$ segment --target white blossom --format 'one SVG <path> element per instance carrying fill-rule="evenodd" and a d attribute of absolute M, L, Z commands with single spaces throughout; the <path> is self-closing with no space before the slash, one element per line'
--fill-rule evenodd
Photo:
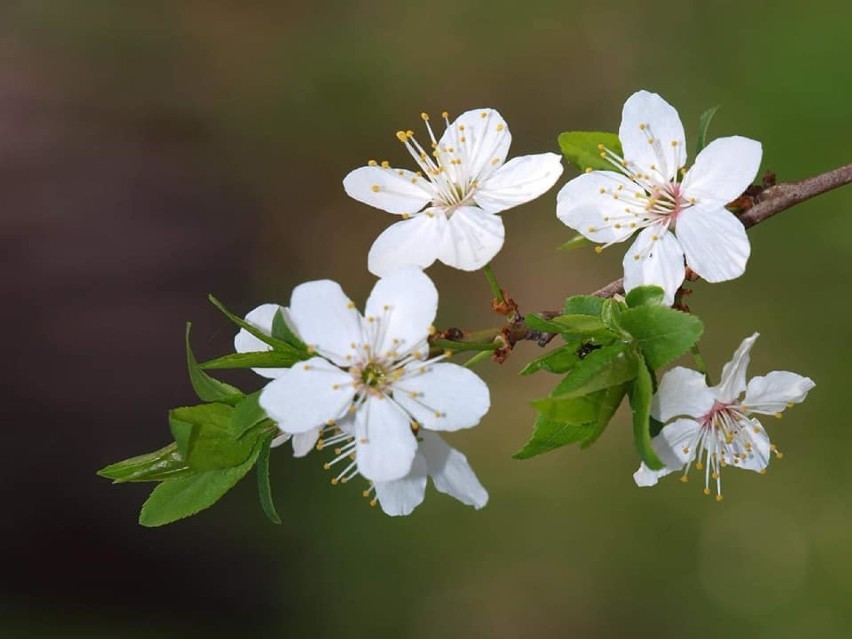
<path fill-rule="evenodd" d="M 676 367 L 663 376 L 652 404 L 652 417 L 665 424 L 659 434 L 652 439 L 652 446 L 665 467 L 655 472 L 642 463 L 634 478 L 638 486 L 654 486 L 660 477 L 682 469 L 684 482 L 691 467 L 704 472 L 705 494 L 711 494 L 711 482 L 715 484 L 717 500 L 721 500 L 721 468 L 730 466 L 764 473 L 772 455 L 781 456 L 754 414 L 772 415 L 779 419 L 785 409 L 803 401 L 815 384 L 811 379 L 791 372 L 774 371 L 746 382 L 746 371 L 750 358 L 750 349 L 759 335 L 755 334 L 743 341 L 730 361 L 723 368 L 720 384 L 708 388 L 704 375 L 691 369 Z"/>
<path fill-rule="evenodd" d="M 437 139 L 427 114 L 422 114 L 431 141 L 424 147 L 416 140 L 412 131 L 398 131 L 397 135 L 420 169 L 417 173 L 373 161 L 349 173 L 343 182 L 346 193 L 357 200 L 403 218 L 388 228 L 376 239 L 369 252 L 368 269 L 381 277 L 404 265 L 430 266 L 436 259 L 454 268 L 470 271 L 484 267 L 501 249 L 504 239 L 504 225 L 498 213 L 536 198 L 551 188 L 562 173 L 561 156 L 551 153 L 523 156 L 507 161 L 511 137 L 507 124 L 495 109 L 468 110 L 451 123 L 447 114 L 442 114 L 447 128 Z"/>
<path fill-rule="evenodd" d="M 491 405 L 487 386 L 474 372 L 454 364 L 440 362 L 444 355 L 429 359 L 428 335 L 437 310 L 438 294 L 431 280 L 416 267 L 405 267 L 378 281 L 368 299 L 363 317 L 337 283 L 327 280 L 304 283 L 293 290 L 288 314 L 296 333 L 316 355 L 283 371 L 262 390 L 259 404 L 284 432 L 296 434 L 318 431 L 334 432 L 345 419 L 347 425 L 337 436 L 347 440 L 330 466 L 347 461 L 335 480 L 346 481 L 358 473 L 375 482 L 403 479 L 410 471 L 419 447 L 414 433 L 425 429 L 450 431 L 476 426 Z"/>
<path fill-rule="evenodd" d="M 675 294 L 684 279 L 684 263 L 708 282 L 719 282 L 738 278 L 743 273 L 750 253 L 750 244 L 742 222 L 724 206 L 740 196 L 756 176 L 762 157 L 760 142 L 738 136 L 719 138 L 707 145 L 698 155 L 693 166 L 683 171 L 687 158 L 684 130 L 677 111 L 657 94 L 640 91 L 629 97 L 624 106 L 619 134 L 624 157 L 602 146 L 600 154 L 612 164 L 614 171 L 590 171 L 568 182 L 557 195 L 557 215 L 561 221 L 594 242 L 608 246 L 638 234 L 623 260 L 625 290 L 644 285 L 657 285 L 664 289 L 668 305 L 673 303 Z"/>

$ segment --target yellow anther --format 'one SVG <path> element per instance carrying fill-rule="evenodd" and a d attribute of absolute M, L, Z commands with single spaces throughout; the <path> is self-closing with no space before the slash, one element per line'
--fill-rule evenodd
<path fill-rule="evenodd" d="M 684 454 L 688 454 L 689 452 L 689 448 L 687 447 L 685 447 L 682 449 Z"/>
<path fill-rule="evenodd" d="M 605 194 L 606 193 L 606 189 L 602 187 L 599 189 L 599 193 L 601 194 Z"/>
<path fill-rule="evenodd" d="M 590 173 L 594 170 L 590 167 L 588 167 L 585 169 L 585 173 Z"/>
<path fill-rule="evenodd" d="M 605 152 L 601 152 L 600 155 L 600 157 L 604 159 L 606 158 L 606 154 Z"/>
<path fill-rule="evenodd" d="M 720 476 L 718 472 L 714 472 L 711 474 L 711 478 L 714 480 L 718 480 Z"/>
<path fill-rule="evenodd" d="M 711 493 L 711 491 L 709 487 L 705 487 L 702 492 L 706 495 L 710 495 Z"/>
<path fill-rule="evenodd" d="M 636 227 L 636 223 L 634 222 L 630 222 L 629 225 L 630 228 L 634 228 Z"/>
<path fill-rule="evenodd" d="M 783 416 L 784 415 L 780 412 L 775 412 L 774 415 L 776 419 L 781 419 Z"/>
<path fill-rule="evenodd" d="M 453 355 L 453 351 L 449 349 L 446 349 L 444 352 L 445 357 L 450 357 Z"/>
<path fill-rule="evenodd" d="M 336 486 L 338 483 L 338 479 L 336 478 L 332 478 L 330 482 L 332 484 L 330 485 Z"/>
<path fill-rule="evenodd" d="M 429 116 L 426 112 L 422 112 L 420 115 L 423 121 L 429 121 Z"/>
<path fill-rule="evenodd" d="M 482 118 L 486 118 L 488 114 L 486 111 L 484 111 L 480 113 L 481 117 Z"/>
<path fill-rule="evenodd" d="M 687 475 L 683 475 L 680 477 L 680 481 L 683 483 L 687 483 L 688 481 L 688 477 Z"/>
<path fill-rule="evenodd" d="M 381 167 L 384 168 L 390 168 L 390 163 L 387 161 L 382 161 L 381 163 Z"/>
<path fill-rule="evenodd" d="M 400 130 L 396 132 L 396 137 L 402 142 L 406 142 L 407 140 L 407 136 L 405 131 Z"/>
<path fill-rule="evenodd" d="M 788 408 L 793 408 L 795 404 L 791 402 L 788 402 L 787 405 Z"/>
<path fill-rule="evenodd" d="M 763 468 L 759 470 L 759 474 L 764 475 L 767 473 L 767 469 L 765 468 Z"/>
<path fill-rule="evenodd" d="M 653 144 L 654 142 L 654 138 L 648 138 L 647 142 L 650 144 Z"/>
<path fill-rule="evenodd" d="M 504 130 L 505 126 L 503 123 L 499 123 L 496 128 L 497 131 L 499 132 Z"/>
<path fill-rule="evenodd" d="M 598 147 L 599 151 L 604 151 L 605 147 L 603 144 L 598 144 Z"/>
<path fill-rule="evenodd" d="M 700 462 L 696 462 L 695 467 L 698 471 L 703 470 L 704 467 L 702 463 Z"/>
<path fill-rule="evenodd" d="M 435 411 L 434 416 L 437 418 L 441 418 L 443 413 Z"/>
<path fill-rule="evenodd" d="M 621 229 L 622 227 L 623 226 L 619 223 L 616 223 L 614 226 L 615 229 Z"/>
<path fill-rule="evenodd" d="M 640 124 L 639 126 L 640 130 L 645 130 L 646 128 L 646 124 Z"/>
<path fill-rule="evenodd" d="M 374 160 L 369 160 L 368 162 L 368 166 L 374 167 L 378 166 L 378 162 L 377 162 Z"/>
<path fill-rule="evenodd" d="M 619 199 L 619 195 L 617 194 L 613 194 L 613 199 L 617 200 Z"/>
<path fill-rule="evenodd" d="M 332 389 L 332 390 L 336 391 L 339 390 L 340 386 L 339 384 L 333 384 Z"/>
<path fill-rule="evenodd" d="M 434 325 L 430 325 L 428 328 L 428 333 L 430 336 L 435 334 L 437 329 L 436 328 Z"/>
<path fill-rule="evenodd" d="M 329 463 L 324 463 L 323 466 L 324 470 L 329 470 L 331 467 Z"/>
<path fill-rule="evenodd" d="M 494 158 L 492 161 L 492 165 L 497 166 L 495 165 L 499 164 L 501 160 L 498 158 Z"/>
<path fill-rule="evenodd" d="M 312 345 L 308 345 L 306 348 L 306 349 L 309 354 L 313 354 L 315 351 L 315 347 Z"/>
<path fill-rule="evenodd" d="M 676 147 L 678 145 L 678 141 L 676 140 L 672 140 L 671 142 L 671 146 L 674 147 Z"/>
<path fill-rule="evenodd" d="M 464 131 L 465 129 L 465 125 L 463 124 L 459 124 L 458 126 L 458 130 L 460 131 Z"/>
<path fill-rule="evenodd" d="M 595 246 L 595 248 L 594 249 L 597 254 L 601 254 L 603 251 L 603 247 L 599 246 Z"/>
<path fill-rule="evenodd" d="M 364 489 L 366 490 L 362 491 L 362 496 L 366 498 L 367 496 L 368 498 L 371 492 L 371 490 L 369 489 Z"/>
<path fill-rule="evenodd" d="M 312 366 L 305 364 L 303 368 L 304 368 L 304 370 L 308 371 L 312 369 Z"/>
<path fill-rule="evenodd" d="M 407 138 L 411 138 L 414 136 L 414 132 L 412 130 L 408 130 L 405 132 Z"/>
<path fill-rule="evenodd" d="M 371 507 L 375 507 L 377 503 L 377 500 L 378 499 L 374 498 L 369 502 Z"/>
<path fill-rule="evenodd" d="M 465 143 L 466 142 L 466 138 L 465 136 L 461 136 L 459 139 L 459 140 L 461 143 Z"/>
<path fill-rule="evenodd" d="M 723 500 L 723 496 L 721 494 L 717 494 L 716 496 L 716 500 L 717 502 L 721 502 Z"/>
<path fill-rule="evenodd" d="M 637 261 L 642 257 L 638 254 L 634 254 L 634 260 L 638 260 Z"/>
<path fill-rule="evenodd" d="M 594 233 L 598 230 L 594 227 L 588 227 L 588 231 L 586 231 L 590 233 Z"/>
<path fill-rule="evenodd" d="M 449 117 L 449 113 L 447 111 L 443 111 L 441 115 L 442 117 L 442 118 L 446 119 Z"/>

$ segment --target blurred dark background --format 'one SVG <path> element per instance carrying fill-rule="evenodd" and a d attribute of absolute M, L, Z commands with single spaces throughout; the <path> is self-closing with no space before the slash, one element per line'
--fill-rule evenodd
<path fill-rule="evenodd" d="M 436 0 L 430 3 L 218 1 L 8 0 L 0 6 L 0 263 L 2 274 L 4 453 L 0 531 L 0 634 L 5 637 L 430 637 L 623 636 L 849 637 L 852 587 L 852 434 L 847 423 L 850 348 L 848 334 L 852 188 L 821 196 L 753 230 L 753 258 L 743 279 L 713 287 L 698 284 L 690 305 L 707 322 L 705 356 L 716 373 L 743 337 L 760 329 L 752 370 L 788 369 L 812 376 L 819 384 L 806 404 L 767 426 L 785 455 L 766 475 L 727 472 L 725 503 L 703 498 L 698 482 L 665 481 L 654 490 L 638 490 L 631 479 L 637 463 L 623 413 L 592 450 L 567 449 L 523 463 L 509 457 L 528 437 L 533 414 L 526 400 L 546 394 L 555 379 L 515 375 L 537 347 L 521 347 L 502 368 L 486 363 L 480 372 L 492 384 L 493 410 L 480 427 L 450 439 L 468 455 L 491 494 L 491 504 L 478 514 L 432 491 L 412 517 L 396 521 L 367 506 L 356 487 L 331 487 L 317 457 L 294 461 L 284 447 L 273 456 L 273 481 L 284 525 L 264 521 L 251 476 L 212 510 L 164 529 L 144 530 L 135 521 L 150 485 L 113 486 L 93 473 L 106 464 L 167 443 L 166 409 L 194 401 L 184 370 L 183 323 L 193 319 L 196 351 L 203 359 L 227 353 L 234 330 L 205 301 L 211 291 L 242 313 L 265 301 L 285 301 L 301 280 L 338 279 L 353 298 L 363 300 L 373 282 L 366 270 L 366 251 L 391 217 L 347 199 L 340 184 L 346 172 L 371 158 L 409 165 L 393 133 L 419 124 L 418 113 L 492 106 L 503 112 L 513 132 L 513 155 L 556 149 L 555 134 L 566 129 L 616 130 L 624 98 L 641 87 L 659 92 L 681 111 L 691 147 L 701 111 L 722 103 L 710 135 L 743 134 L 763 141 L 765 161 L 783 182 L 850 162 L 852 74 L 848 2 L 525 2 Z M 555 190 L 534 203 L 506 213 L 507 243 L 493 267 L 524 309 L 554 308 L 566 294 L 591 291 L 619 275 L 622 250 L 560 254 L 553 249 L 571 235 L 554 217 Z M 442 293 L 439 324 L 481 327 L 492 325 L 484 277 L 435 267 L 429 271 Z"/>

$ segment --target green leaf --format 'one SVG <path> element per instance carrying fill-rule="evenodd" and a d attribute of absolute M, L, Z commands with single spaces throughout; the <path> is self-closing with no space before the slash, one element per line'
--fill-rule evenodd
<path fill-rule="evenodd" d="M 634 441 L 639 455 L 649 468 L 656 470 L 662 469 L 664 465 L 659 459 L 651 444 L 650 425 L 650 409 L 652 397 L 652 379 L 645 363 L 641 362 L 638 367 L 636 379 L 631 386 L 629 395 L 633 418 Z"/>
<path fill-rule="evenodd" d="M 517 459 L 527 459 L 569 444 L 579 443 L 583 449 L 592 444 L 605 429 L 626 393 L 627 385 L 623 384 L 598 391 L 574 400 L 583 405 L 575 416 L 584 418 L 586 423 L 577 423 L 553 418 L 547 415 L 539 415 L 535 421 L 533 435 L 524 447 L 512 456 Z"/>
<path fill-rule="evenodd" d="M 636 375 L 638 357 L 629 345 L 623 342 L 618 342 L 593 351 L 584 357 L 560 383 L 554 390 L 551 396 L 555 398 L 562 398 L 567 399 L 584 395 L 606 388 L 631 381 Z"/>
<path fill-rule="evenodd" d="M 530 375 L 542 369 L 549 372 L 562 374 L 567 372 L 573 368 L 581 359 L 577 353 L 580 344 L 576 342 L 572 342 L 531 361 L 520 371 L 520 375 Z"/>
<path fill-rule="evenodd" d="M 259 404 L 260 390 L 245 397 L 234 409 L 231 415 L 229 429 L 232 435 L 237 438 L 241 437 L 248 431 L 267 418 L 265 411 Z"/>
<path fill-rule="evenodd" d="M 566 315 L 588 315 L 596 317 L 600 317 L 602 311 L 604 298 L 590 295 L 580 295 L 567 298 L 564 305 L 563 313 Z"/>
<path fill-rule="evenodd" d="M 237 388 L 213 378 L 202 371 L 199 366 L 190 345 L 190 339 L 191 323 L 187 322 L 185 336 L 187 364 L 190 380 L 196 394 L 202 401 L 213 402 L 223 402 L 231 404 L 237 403 L 243 396 L 242 392 Z"/>
<path fill-rule="evenodd" d="M 275 350 L 290 353 L 297 353 L 301 352 L 292 345 L 281 339 L 269 335 L 228 310 L 219 300 L 212 295 L 208 296 L 209 301 L 227 317 L 232 322 L 252 335 L 270 346 Z"/>
<path fill-rule="evenodd" d="M 566 252 L 593 244 L 593 242 L 581 234 L 576 234 L 574 237 L 560 245 L 557 250 Z"/>
<path fill-rule="evenodd" d="M 565 315 L 557 316 L 549 319 L 545 319 L 531 314 L 524 317 L 524 321 L 528 328 L 549 333 L 556 333 L 573 338 L 596 338 L 602 341 L 606 341 L 612 337 L 607 328 L 599 318 L 585 314 Z"/>
<path fill-rule="evenodd" d="M 598 405 L 598 392 L 576 397 L 551 397 L 532 401 L 532 405 L 545 417 L 557 421 L 575 424 L 586 424 L 596 419 Z"/>
<path fill-rule="evenodd" d="M 295 351 L 278 351 L 273 350 L 256 352 L 234 353 L 204 362 L 200 364 L 200 369 L 234 369 L 257 368 L 289 368 L 294 364 L 308 358 L 307 354 L 299 353 Z"/>
<path fill-rule="evenodd" d="M 621 327 L 636 339 L 651 369 L 657 369 L 667 365 L 685 353 L 697 342 L 703 331 L 703 325 L 700 319 L 695 316 L 662 306 L 641 306 L 624 310 L 621 314 L 619 321 Z"/>
<path fill-rule="evenodd" d="M 263 439 L 259 455 L 257 460 L 256 469 L 258 484 L 259 499 L 263 510 L 268 519 L 276 524 L 281 524 L 281 519 L 276 510 L 272 496 L 269 474 L 269 468 L 270 446 L 274 435 L 271 434 Z"/>
<path fill-rule="evenodd" d="M 279 308 L 274 316 L 271 331 L 272 337 L 284 341 L 299 350 L 307 353 L 307 347 L 290 328 L 284 317 L 283 309 Z"/>
<path fill-rule="evenodd" d="M 529 314 L 524 317 L 524 323 L 529 329 L 543 332 L 554 333 L 559 333 L 560 326 L 551 320 L 534 314 Z"/>
<path fill-rule="evenodd" d="M 156 487 L 143 505 L 139 519 L 140 524 L 147 527 L 161 526 L 195 514 L 213 505 L 251 470 L 261 450 L 261 443 L 257 442 L 250 455 L 242 464 L 233 468 L 210 470 L 185 477 L 163 481 Z"/>
<path fill-rule="evenodd" d="M 254 437 L 243 437 L 238 439 L 232 428 L 232 416 L 234 409 L 229 405 L 212 403 L 188 407 L 177 408 L 170 411 L 170 424 L 176 424 L 185 430 L 187 424 L 191 426 L 191 435 L 188 442 L 187 461 L 193 470 L 200 471 L 235 467 L 241 464 L 251 455 L 260 432 Z"/>
<path fill-rule="evenodd" d="M 606 328 L 617 334 L 623 333 L 620 323 L 620 318 L 624 305 L 610 298 L 603 300 L 601 315 L 601 319 Z"/>
<path fill-rule="evenodd" d="M 606 428 L 628 391 L 628 385 L 624 384 L 617 386 L 613 386 L 600 391 L 601 397 L 598 407 L 598 412 L 596 421 L 592 424 L 594 427 L 580 443 L 581 448 L 586 449 L 596 441 Z"/>
<path fill-rule="evenodd" d="M 707 146 L 707 133 L 710 123 L 720 106 L 718 105 L 706 110 L 699 118 L 697 142 L 696 147 L 696 156 Z"/>
<path fill-rule="evenodd" d="M 642 286 L 632 289 L 626 296 L 625 300 L 628 307 L 632 308 L 640 306 L 659 306 L 663 304 L 665 293 L 663 289 L 657 286 Z"/>
<path fill-rule="evenodd" d="M 152 481 L 159 481 L 188 474 L 191 472 L 187 463 L 178 451 L 176 443 L 172 443 L 165 447 L 153 452 L 124 460 L 110 465 L 98 471 L 98 475 L 112 480 L 116 483 Z"/>
<path fill-rule="evenodd" d="M 171 433 L 175 441 L 179 453 L 186 459 L 188 457 L 193 435 L 195 431 L 195 427 L 193 423 L 182 421 L 170 413 L 168 421 Z"/>
<path fill-rule="evenodd" d="M 598 145 L 602 145 L 619 156 L 623 155 L 622 149 L 618 136 L 614 133 L 573 131 L 561 133 L 558 137 L 558 142 L 565 158 L 583 172 L 587 169 L 610 170 L 616 170 L 612 163 L 601 157 L 602 151 Z"/>

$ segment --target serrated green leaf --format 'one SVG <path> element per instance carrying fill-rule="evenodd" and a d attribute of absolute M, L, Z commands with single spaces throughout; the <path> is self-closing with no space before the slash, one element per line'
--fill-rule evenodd
<path fill-rule="evenodd" d="M 641 286 L 633 289 L 626 295 L 625 300 L 628 307 L 633 308 L 640 306 L 659 306 L 663 304 L 665 293 L 661 287 L 657 286 Z"/>
<path fill-rule="evenodd" d="M 561 133 L 558 137 L 558 142 L 563 154 L 567 160 L 583 171 L 589 168 L 597 170 L 614 170 L 614 164 L 601 157 L 602 151 L 598 146 L 602 145 L 619 156 L 623 155 L 621 144 L 616 133 L 572 131 Z"/>
<path fill-rule="evenodd" d="M 241 437 L 248 431 L 267 418 L 266 412 L 259 404 L 260 390 L 247 396 L 235 407 L 230 419 L 230 431 L 233 436 L 237 438 Z"/>
<path fill-rule="evenodd" d="M 286 352 L 273 350 L 269 351 L 238 353 L 230 354 L 201 363 L 200 368 L 205 370 L 220 369 L 272 368 L 288 368 L 300 361 L 309 358 L 309 355 L 291 351 Z"/>
<path fill-rule="evenodd" d="M 283 341 L 291 345 L 298 350 L 307 354 L 307 347 L 302 341 L 291 329 L 285 320 L 283 311 L 280 307 L 274 315 L 271 330 L 272 337 Z"/>
<path fill-rule="evenodd" d="M 235 467 L 243 463 L 251 454 L 261 432 L 256 433 L 255 437 L 247 437 L 237 438 L 236 433 L 232 431 L 232 423 L 231 418 L 234 410 L 230 405 L 211 403 L 194 406 L 177 408 L 170 411 L 170 424 L 191 424 L 191 436 L 188 444 L 187 461 L 193 470 L 200 471 Z"/>
<path fill-rule="evenodd" d="M 567 252 L 593 244 L 593 242 L 581 234 L 576 234 L 574 237 L 560 245 L 557 250 Z"/>
<path fill-rule="evenodd" d="M 630 345 L 623 342 L 618 342 L 593 351 L 584 357 L 557 386 L 550 396 L 567 399 L 584 395 L 609 387 L 626 383 L 635 378 L 638 359 Z"/>
<path fill-rule="evenodd" d="M 570 297 L 565 300 L 563 312 L 564 315 L 587 315 L 596 317 L 600 317 L 602 311 L 604 298 L 590 295 L 580 295 Z"/>
<path fill-rule="evenodd" d="M 581 359 L 577 353 L 580 343 L 576 342 L 571 343 L 553 350 L 544 355 L 529 362 L 520 372 L 521 375 L 529 375 L 541 370 L 560 374 L 568 372 Z"/>
<path fill-rule="evenodd" d="M 641 362 L 637 369 L 637 376 L 630 389 L 629 397 L 633 418 L 634 441 L 639 455 L 648 467 L 654 470 L 662 469 L 664 465 L 659 459 L 651 444 L 650 425 L 650 410 L 652 398 L 652 379 L 645 363 Z"/>
<path fill-rule="evenodd" d="M 622 401 L 628 390 L 628 384 L 621 384 L 623 385 L 609 387 L 600 391 L 601 397 L 598 407 L 598 413 L 595 422 L 589 425 L 595 427 L 589 431 L 586 436 L 580 443 L 582 449 L 588 448 L 597 440 L 609 424 L 612 418 Z"/>
<path fill-rule="evenodd" d="M 179 453 L 184 459 L 188 458 L 190 448 L 195 427 L 192 423 L 180 420 L 170 413 L 168 421 L 171 433 L 174 439 Z"/>
<path fill-rule="evenodd" d="M 543 332 L 554 333 L 558 333 L 560 327 L 550 319 L 547 319 L 534 314 L 529 314 L 524 317 L 524 323 L 529 329 Z"/>
<path fill-rule="evenodd" d="M 603 300 L 601 312 L 601 320 L 605 327 L 614 333 L 619 334 L 623 332 L 620 324 L 620 317 L 624 306 L 622 303 L 609 298 Z"/>
<path fill-rule="evenodd" d="M 250 455 L 242 464 L 233 468 L 210 470 L 185 477 L 163 481 L 152 492 L 142 507 L 139 518 L 139 524 L 148 527 L 158 527 L 191 516 L 213 505 L 251 470 L 260 452 L 261 446 L 257 441 Z"/>
<path fill-rule="evenodd" d="M 231 404 L 235 404 L 243 397 L 243 393 L 237 388 L 229 384 L 220 381 L 206 374 L 199 366 L 190 345 L 191 322 L 186 324 L 185 336 L 186 352 L 188 372 L 192 386 L 196 394 L 202 401 L 213 402 L 223 402 Z"/>
<path fill-rule="evenodd" d="M 703 331 L 703 325 L 700 319 L 695 316 L 662 306 L 642 306 L 624 310 L 619 319 L 620 326 L 634 337 L 650 367 L 655 370 L 667 365 L 685 353 L 697 342 Z"/>
<path fill-rule="evenodd" d="M 232 323 L 245 330 L 252 335 L 273 348 L 273 350 L 289 353 L 299 354 L 301 352 L 290 344 L 283 340 L 269 335 L 230 311 L 216 298 L 212 294 L 208 296 L 209 301 L 227 317 Z"/>
<path fill-rule="evenodd" d="M 269 474 L 269 467 L 270 447 L 273 436 L 271 433 L 269 436 L 263 438 L 259 455 L 257 460 L 256 469 L 258 484 L 258 490 L 261 506 L 265 514 L 270 521 L 276 524 L 281 524 L 281 519 L 275 507 L 272 495 Z"/>
<path fill-rule="evenodd" d="M 708 109 L 701 115 L 699 119 L 697 140 L 696 149 L 696 156 L 707 146 L 707 134 L 710 123 L 721 105 L 718 105 Z"/>
<path fill-rule="evenodd" d="M 180 454 L 175 443 L 173 443 L 156 451 L 124 460 L 110 465 L 98 471 L 98 475 L 113 480 L 113 483 L 156 481 L 187 475 L 191 472 L 187 463 Z"/>
<path fill-rule="evenodd" d="M 582 406 L 574 416 L 586 419 L 585 423 L 578 423 L 552 418 L 546 415 L 539 415 L 536 420 L 533 434 L 525 446 L 512 456 L 517 459 L 527 459 L 569 444 L 579 443 L 584 449 L 596 440 L 607 426 L 626 392 L 627 386 L 623 384 L 601 390 L 589 395 L 576 399 Z"/>
<path fill-rule="evenodd" d="M 574 424 L 585 424 L 595 420 L 597 413 L 598 392 L 576 397 L 551 397 L 532 401 L 532 405 L 545 417 L 552 420 Z"/>

